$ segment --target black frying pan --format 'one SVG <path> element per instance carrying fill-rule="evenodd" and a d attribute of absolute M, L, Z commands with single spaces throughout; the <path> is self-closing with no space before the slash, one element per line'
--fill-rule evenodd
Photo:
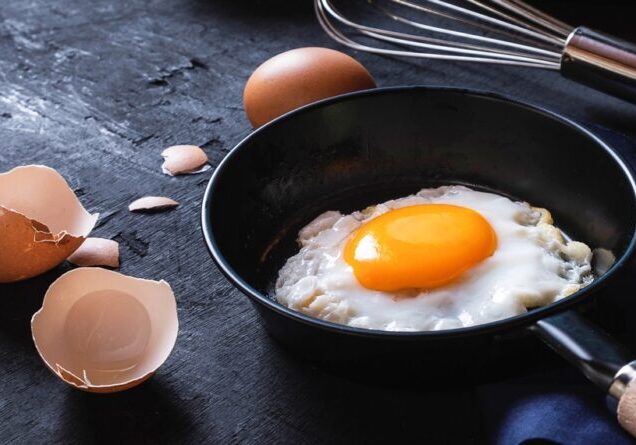
<path fill-rule="evenodd" d="M 330 362 L 390 364 L 392 368 L 417 366 L 429 375 L 461 377 L 497 365 L 501 344 L 522 344 L 522 338 L 532 331 L 583 371 L 592 381 L 619 398 L 631 378 L 629 362 L 633 358 L 575 310 L 590 303 L 599 289 L 611 281 L 634 253 L 636 226 L 636 191 L 632 172 L 612 149 L 584 128 L 553 113 L 492 94 L 453 89 L 408 87 L 371 90 L 322 101 L 286 115 L 248 135 L 220 164 L 210 182 L 203 203 L 203 233 L 214 260 L 229 280 L 251 299 L 272 336 L 307 357 Z M 558 225 L 575 239 L 611 250 L 618 259 L 611 269 L 583 290 L 563 300 L 516 317 L 468 328 L 433 332 L 385 332 L 354 328 L 325 322 L 281 306 L 271 296 L 278 269 L 298 248 L 294 240 L 299 229 L 328 208 L 349 211 L 415 192 L 423 187 L 454 183 L 490 190 L 549 209 Z"/>

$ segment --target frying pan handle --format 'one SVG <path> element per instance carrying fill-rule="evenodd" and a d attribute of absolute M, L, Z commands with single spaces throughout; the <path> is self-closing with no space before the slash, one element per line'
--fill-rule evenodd
<path fill-rule="evenodd" d="M 561 72 L 565 77 L 632 102 L 636 102 L 636 45 L 609 35 L 582 27 L 578 27 L 570 34 L 565 45 L 561 61 Z"/>
<path fill-rule="evenodd" d="M 636 362 L 633 355 L 600 328 L 575 311 L 568 311 L 540 320 L 529 329 L 560 355 L 577 368 L 591 381 L 618 401 L 618 419 L 621 425 L 631 434 L 636 437 L 636 382 Z"/>

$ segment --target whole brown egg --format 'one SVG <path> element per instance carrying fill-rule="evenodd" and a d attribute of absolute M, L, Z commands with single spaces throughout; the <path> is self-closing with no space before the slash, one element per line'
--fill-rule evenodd
<path fill-rule="evenodd" d="M 360 63 L 344 53 L 330 49 L 317 47 L 309 47 L 290 50 L 275 56 L 266 61 L 255 70 L 247 82 L 244 92 L 244 109 L 253 127 L 258 127 L 289 111 L 318 100 L 350 92 L 372 88 L 376 86 L 374 79 Z"/>

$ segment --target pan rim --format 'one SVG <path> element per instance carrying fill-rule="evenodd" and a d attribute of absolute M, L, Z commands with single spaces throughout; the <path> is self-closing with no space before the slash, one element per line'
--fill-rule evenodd
<path fill-rule="evenodd" d="M 603 288 L 630 260 L 636 249 L 636 225 L 633 230 L 628 246 L 609 271 L 575 294 L 545 306 L 533 309 L 526 313 L 478 325 L 439 331 L 387 331 L 353 327 L 327 321 L 307 315 L 282 305 L 251 286 L 231 267 L 219 249 L 212 230 L 212 223 L 208 217 L 216 186 L 223 170 L 232 160 L 234 156 L 260 134 L 271 127 L 314 109 L 367 96 L 390 94 L 397 92 L 439 92 L 474 96 L 498 101 L 543 115 L 563 125 L 568 126 L 594 142 L 598 148 L 604 150 L 617 164 L 630 184 L 633 197 L 636 202 L 636 181 L 632 170 L 623 157 L 598 136 L 580 124 L 558 113 L 537 105 L 487 90 L 440 86 L 417 85 L 385 87 L 349 93 L 318 101 L 291 111 L 279 117 L 251 132 L 233 147 L 216 168 L 207 185 L 201 207 L 201 227 L 206 246 L 215 264 L 227 279 L 253 302 L 295 321 L 328 331 L 362 337 L 395 340 L 451 339 L 464 336 L 485 335 L 512 329 L 526 327 L 541 319 L 567 310 L 581 303 Z"/>

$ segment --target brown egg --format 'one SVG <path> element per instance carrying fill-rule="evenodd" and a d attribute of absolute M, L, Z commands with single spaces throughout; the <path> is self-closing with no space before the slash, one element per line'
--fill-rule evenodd
<path fill-rule="evenodd" d="M 362 65 L 350 56 L 331 49 L 316 47 L 308 47 L 291 50 L 272 57 L 257 68 L 247 82 L 244 92 L 244 108 L 250 123 L 256 128 L 292 110 L 315 101 L 345 93 L 372 88 L 376 86 L 374 79 Z"/>

